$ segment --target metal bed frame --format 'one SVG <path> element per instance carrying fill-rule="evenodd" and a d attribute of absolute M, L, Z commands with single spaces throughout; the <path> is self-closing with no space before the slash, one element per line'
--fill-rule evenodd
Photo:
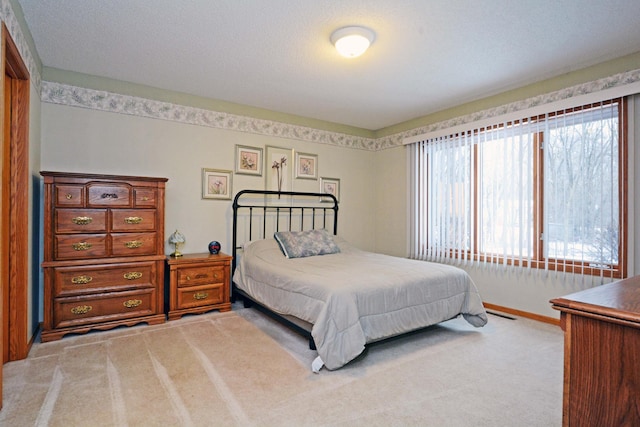
<path fill-rule="evenodd" d="M 332 225 L 332 234 L 337 235 L 338 215 L 338 202 L 335 196 L 327 193 L 274 191 L 264 190 L 242 190 L 236 194 L 232 205 L 233 211 L 233 217 L 232 278 L 236 268 L 238 251 L 242 249 L 242 244 L 253 239 L 264 239 L 268 237 L 266 232 L 289 231 L 301 231 L 327 227 Z M 315 344 L 311 335 L 311 329 L 313 325 L 295 317 L 277 313 L 252 299 L 252 297 L 232 283 L 232 303 L 240 296 L 246 308 L 253 306 L 276 320 L 286 325 L 309 339 L 309 348 L 315 351 Z M 239 212 L 248 212 L 248 238 L 241 241 L 238 234 Z M 273 223 L 268 227 L 268 217 Z M 305 212 L 308 220 L 305 225 Z M 284 204 L 281 197 L 285 197 Z"/>

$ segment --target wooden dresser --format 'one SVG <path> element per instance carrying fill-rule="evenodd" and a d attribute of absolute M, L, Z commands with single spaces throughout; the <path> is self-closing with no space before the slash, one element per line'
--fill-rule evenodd
<path fill-rule="evenodd" d="M 40 172 L 44 179 L 44 310 L 41 338 L 43 342 L 60 339 L 67 333 L 83 333 L 95 329 L 105 329 L 144 322 L 155 324 L 164 322 L 164 195 L 166 178 L 156 178 L 53 172 Z"/>
<path fill-rule="evenodd" d="M 202 254 L 188 254 L 175 258 L 171 257 L 168 261 L 170 272 L 169 288 L 170 302 L 168 316 L 169 320 L 177 319 L 186 314 L 202 313 L 214 309 L 227 312 L 231 309 L 230 294 L 230 266 L 232 257 L 223 253 L 214 254 L 204 253 Z"/>
<path fill-rule="evenodd" d="M 563 419 L 563 426 L 640 426 L 640 276 L 597 287 L 552 300 L 553 307 L 561 312 L 561 325 L 565 333 Z"/>

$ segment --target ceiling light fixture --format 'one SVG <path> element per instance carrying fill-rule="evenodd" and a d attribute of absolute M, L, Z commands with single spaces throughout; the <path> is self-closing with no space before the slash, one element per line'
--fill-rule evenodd
<path fill-rule="evenodd" d="M 341 28 L 333 32 L 330 39 L 340 54 L 349 58 L 354 58 L 363 54 L 373 42 L 375 38 L 375 33 L 371 30 L 367 28 L 359 26 L 350 26 Z"/>

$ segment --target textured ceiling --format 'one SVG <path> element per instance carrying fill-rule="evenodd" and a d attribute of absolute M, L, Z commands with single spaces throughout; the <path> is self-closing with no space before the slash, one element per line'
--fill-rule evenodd
<path fill-rule="evenodd" d="M 634 0 L 275 0 L 55 0 L 18 0 L 44 66 L 94 75 L 373 130 L 381 128 L 621 56 L 640 51 L 640 1 Z M 376 41 L 361 58 L 349 59 L 339 56 L 328 40 L 332 31 L 346 25 L 364 25 L 376 31 Z"/>

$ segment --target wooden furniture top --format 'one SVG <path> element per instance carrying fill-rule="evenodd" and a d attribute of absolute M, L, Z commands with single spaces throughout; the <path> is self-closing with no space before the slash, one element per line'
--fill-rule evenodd
<path fill-rule="evenodd" d="M 64 178 L 69 180 L 78 179 L 83 181 L 92 180 L 108 181 L 117 180 L 140 181 L 152 181 L 167 182 L 169 178 L 161 177 L 151 177 L 129 176 L 120 175 L 102 174 L 74 173 L 50 171 L 40 171 L 41 176 L 46 177 Z"/>
<path fill-rule="evenodd" d="M 554 309 L 566 312 L 588 316 L 615 323 L 619 323 L 640 328 L 640 275 L 599 286 L 551 300 Z"/>
<path fill-rule="evenodd" d="M 173 257 L 171 256 L 167 258 L 167 263 L 170 265 L 185 263 L 205 263 L 213 261 L 224 261 L 231 260 L 231 256 L 221 252 L 217 254 L 212 254 L 208 253 L 196 253 L 184 254 L 179 257 Z"/>

